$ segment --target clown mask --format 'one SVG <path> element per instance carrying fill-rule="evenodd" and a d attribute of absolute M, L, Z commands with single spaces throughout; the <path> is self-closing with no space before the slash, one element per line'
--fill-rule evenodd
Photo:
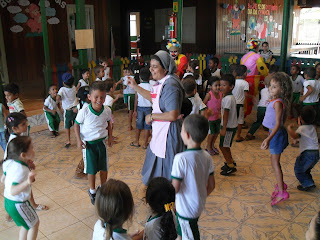
<path fill-rule="evenodd" d="M 175 60 L 178 58 L 179 52 L 179 48 L 178 48 L 174 46 L 172 46 L 169 50 L 169 52 L 172 58 Z"/>

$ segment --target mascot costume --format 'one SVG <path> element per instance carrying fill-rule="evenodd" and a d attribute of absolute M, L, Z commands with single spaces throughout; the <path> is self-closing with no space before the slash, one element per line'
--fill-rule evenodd
<path fill-rule="evenodd" d="M 188 62 L 187 57 L 184 55 L 179 53 L 180 47 L 180 46 L 179 42 L 175 39 L 170 39 L 166 47 L 168 49 L 170 54 L 175 61 L 175 62 L 177 66 L 177 71 L 176 73 L 179 77 L 181 79 L 187 66 Z"/>

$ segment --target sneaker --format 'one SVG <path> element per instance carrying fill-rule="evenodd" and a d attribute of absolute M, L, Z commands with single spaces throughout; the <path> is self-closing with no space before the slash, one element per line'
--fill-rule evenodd
<path fill-rule="evenodd" d="M 89 188 L 88 193 L 92 204 L 95 205 L 95 201 L 96 193 L 92 194 L 91 195 L 90 190 Z"/>
<path fill-rule="evenodd" d="M 221 167 L 221 170 L 226 170 L 228 167 L 226 162 L 225 161 L 224 166 Z M 236 167 L 237 166 L 236 162 L 233 162 L 234 166 Z"/>
<path fill-rule="evenodd" d="M 213 147 L 213 151 L 217 154 L 219 154 L 220 153 L 218 149 L 215 147 Z"/>
<path fill-rule="evenodd" d="M 297 188 L 298 190 L 307 192 L 311 191 L 315 188 L 317 187 L 314 185 L 307 187 L 303 187 L 302 185 L 298 185 Z"/>
<path fill-rule="evenodd" d="M 279 191 L 278 186 L 278 184 L 276 184 L 275 187 L 275 189 L 271 196 L 271 199 L 275 198 L 277 195 Z M 287 190 L 287 186 L 284 182 L 284 190 Z"/>
<path fill-rule="evenodd" d="M 231 168 L 226 165 L 226 169 L 220 172 L 221 175 L 228 176 L 237 171 L 237 169 L 235 167 Z"/>
<path fill-rule="evenodd" d="M 272 206 L 273 206 L 281 202 L 282 201 L 287 200 L 289 197 L 289 193 L 285 190 L 281 192 L 278 192 L 278 193 L 274 199 L 272 200 L 271 205 Z"/>

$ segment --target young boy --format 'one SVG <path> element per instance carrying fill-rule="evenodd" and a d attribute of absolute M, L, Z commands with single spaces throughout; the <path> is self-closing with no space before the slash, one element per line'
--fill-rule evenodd
<path fill-rule="evenodd" d="M 99 58 L 100 66 L 101 64 L 104 68 L 104 75 L 102 79 L 102 81 L 104 81 L 108 79 L 108 78 L 112 78 L 110 76 L 110 67 L 108 65 L 108 59 L 105 57 L 101 57 Z"/>
<path fill-rule="evenodd" d="M 172 171 L 171 175 L 172 179 L 172 183 L 176 191 L 176 207 L 178 239 L 191 239 L 200 240 L 200 235 L 198 225 L 198 220 L 204 208 L 207 196 L 214 190 L 215 186 L 214 170 L 212 158 L 208 153 L 200 148 L 201 144 L 206 137 L 209 129 L 208 120 L 204 117 L 197 114 L 187 116 L 182 124 L 181 136 L 183 141 L 187 148 L 184 152 L 176 154 L 173 163 Z"/>
<path fill-rule="evenodd" d="M 241 136 L 242 126 L 244 123 L 244 106 L 245 98 L 248 97 L 253 97 L 248 93 L 249 91 L 249 84 L 245 79 L 247 75 L 247 67 L 244 65 L 237 65 L 236 70 L 235 68 L 236 79 L 234 88 L 232 91 L 232 93 L 236 99 L 237 109 L 238 127 L 236 137 L 236 142 L 241 142 L 245 139 Z"/>
<path fill-rule="evenodd" d="M 205 116 L 207 107 L 203 102 L 197 92 L 197 85 L 193 76 L 188 75 L 188 76 L 183 79 L 182 84 L 186 93 L 186 97 L 190 100 L 193 106 L 192 111 L 190 114 L 197 114 L 201 113 L 201 115 Z"/>
<path fill-rule="evenodd" d="M 51 133 L 53 137 L 55 137 L 59 135 L 59 130 L 60 118 L 58 112 L 57 113 L 58 108 L 57 101 L 56 102 L 57 94 L 57 89 L 56 85 L 53 84 L 49 86 L 49 95 L 46 99 L 44 103 L 44 107 L 43 108 L 48 126 L 49 130 Z"/>
<path fill-rule="evenodd" d="M 303 77 L 300 74 L 300 67 L 297 65 L 292 65 L 290 71 L 291 76 L 290 77 L 292 81 L 293 93 L 291 108 L 291 116 L 294 117 L 294 113 L 293 110 L 295 110 L 298 115 L 300 107 L 299 101 L 300 95 L 303 88 L 304 81 L 305 81 Z"/>
<path fill-rule="evenodd" d="M 64 125 L 67 132 L 67 142 L 66 142 L 64 147 L 69 148 L 71 144 L 70 135 L 70 128 L 74 125 L 74 121 L 76 117 L 77 113 L 77 107 L 78 101 L 76 97 L 76 87 L 73 85 L 74 81 L 74 77 L 68 72 L 67 72 L 62 75 L 63 85 L 64 86 L 60 88 L 57 95 L 56 100 L 61 110 L 61 102 L 64 114 Z"/>
<path fill-rule="evenodd" d="M 7 104 L 9 109 L 9 113 L 18 112 L 19 112 L 26 116 L 26 115 L 23 104 L 19 98 L 19 87 L 17 84 L 13 83 L 10 83 L 4 86 L 4 94 L 7 101 Z"/>
<path fill-rule="evenodd" d="M 93 69 L 96 76 L 96 80 L 94 81 L 102 81 L 102 79 L 104 76 L 104 67 L 102 65 L 98 65 L 93 68 L 95 69 Z"/>
<path fill-rule="evenodd" d="M 152 113 L 152 103 L 146 99 L 142 97 L 143 96 L 136 92 L 135 106 L 133 115 L 137 117 L 136 124 L 136 137 L 134 142 L 131 142 L 130 146 L 139 147 L 140 147 L 139 140 L 141 132 L 144 128 L 145 132 L 145 138 L 144 143 L 142 147 L 144 149 L 146 149 L 148 145 L 148 140 L 151 135 L 151 125 L 146 124 L 145 122 L 145 118 L 147 115 Z M 140 70 L 140 71 L 139 75 L 141 83 L 140 82 L 139 86 L 146 90 L 151 92 L 152 91 L 152 87 L 149 81 L 151 73 L 150 74 L 149 68 L 145 67 Z"/>
<path fill-rule="evenodd" d="M 128 77 L 130 77 L 134 79 L 133 73 L 132 73 L 131 69 L 126 67 L 126 68 L 123 69 L 123 77 L 116 83 L 116 87 L 117 85 L 122 83 L 123 87 L 124 101 L 125 104 L 127 104 L 129 113 L 128 120 L 128 131 L 130 131 L 133 129 L 132 126 L 132 120 L 134 107 L 135 101 L 135 91 L 127 84 L 128 80 Z"/>
<path fill-rule="evenodd" d="M 221 70 L 221 69 L 218 68 L 219 63 L 219 59 L 216 57 L 214 57 L 209 60 L 209 67 L 211 74 L 211 76 L 215 76 L 219 78 L 220 80 L 223 74 Z"/>
<path fill-rule="evenodd" d="M 303 105 L 312 105 L 316 112 L 316 120 L 315 124 L 319 124 L 319 118 L 320 118 L 318 110 L 318 106 L 320 89 L 320 82 L 317 80 L 315 80 L 316 73 L 316 69 L 312 67 L 310 67 L 305 70 L 304 75 L 305 81 L 303 84 L 304 87 L 303 96 L 300 97 L 300 101 L 303 102 Z"/>
<path fill-rule="evenodd" d="M 90 73 L 89 69 L 81 69 L 80 74 L 81 72 L 82 79 L 79 80 L 77 86 L 77 90 L 81 87 L 89 86 L 89 81 Z"/>
<path fill-rule="evenodd" d="M 235 83 L 235 77 L 231 74 L 225 74 L 220 81 L 220 90 L 224 96 L 222 100 L 221 107 L 221 120 L 220 143 L 220 149 L 226 161 L 224 165 L 221 169 L 222 170 L 220 174 L 223 175 L 228 176 L 233 173 L 237 171 L 236 164 L 232 158 L 231 149 L 232 142 L 236 132 L 238 124 L 237 117 L 236 100 L 232 93 Z"/>
<path fill-rule="evenodd" d="M 299 139 L 300 145 L 300 155 L 297 157 L 294 169 L 296 177 L 300 183 L 297 187 L 298 190 L 305 191 L 309 191 L 316 187 L 313 180 L 311 173 L 312 168 L 314 167 L 319 160 L 319 147 L 317 133 L 314 125 L 316 113 L 312 106 L 304 106 L 301 112 L 301 116 L 298 118 L 300 125 L 296 131 L 293 130 L 294 124 L 290 124 L 288 127 L 288 132 L 290 136 L 294 139 Z"/>
<path fill-rule="evenodd" d="M 112 129 L 109 123 L 111 120 L 111 110 L 103 104 L 105 100 L 106 96 L 105 83 L 97 81 L 93 83 L 90 88 L 90 92 L 87 96 L 91 102 L 89 105 L 81 109 L 76 117 L 75 132 L 78 148 L 83 149 L 83 158 L 85 167 L 84 172 L 88 174 L 89 188 L 88 193 L 92 203 L 94 206 L 96 193 L 95 182 L 95 174 L 100 171 L 100 181 L 101 185 L 106 182 L 108 171 L 108 158 L 107 149 L 105 143 L 105 139 L 108 135 L 108 146 L 111 147 L 112 143 Z M 80 137 L 80 132 L 83 139 L 83 142 Z"/>

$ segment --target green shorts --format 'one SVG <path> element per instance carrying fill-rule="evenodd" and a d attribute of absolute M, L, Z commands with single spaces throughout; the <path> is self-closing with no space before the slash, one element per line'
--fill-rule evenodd
<path fill-rule="evenodd" d="M 108 169 L 108 157 L 107 150 L 104 139 L 100 139 L 95 141 L 90 142 L 86 142 L 86 147 L 83 151 L 84 171 L 84 173 L 95 175 L 97 172 L 102 171 L 107 171 Z"/>
<path fill-rule="evenodd" d="M 225 136 L 221 136 L 220 134 L 220 142 L 219 146 L 224 147 L 229 147 L 229 149 L 232 145 L 233 139 L 237 131 L 237 127 L 235 128 L 228 128 L 227 127 Z M 221 128 L 222 130 L 222 125 Z"/>
<path fill-rule="evenodd" d="M 21 226 L 25 228 L 27 230 L 34 227 L 35 225 L 39 220 L 38 216 L 35 210 L 31 205 L 29 201 L 22 202 L 18 202 L 10 200 L 6 198 L 5 199 L 5 209 L 10 216 L 16 224 L 17 226 Z"/>
<path fill-rule="evenodd" d="M 190 219 L 192 218 L 186 218 L 179 215 L 177 211 L 176 216 L 177 214 L 177 234 L 183 238 L 181 239 L 189 239 L 200 240 L 200 234 L 198 224 L 198 218 Z"/>
<path fill-rule="evenodd" d="M 221 119 L 216 119 L 218 120 L 210 121 L 209 122 L 209 134 L 219 134 L 220 130 Z"/>
<path fill-rule="evenodd" d="M 128 108 L 129 112 L 131 109 L 132 111 L 134 110 L 135 98 L 135 94 L 124 94 L 124 104 L 125 102 L 128 106 Z"/>
<path fill-rule="evenodd" d="M 293 92 L 292 101 L 292 103 L 299 104 L 300 94 L 299 92 L 295 93 L 296 92 Z"/>
<path fill-rule="evenodd" d="M 74 124 L 75 118 L 76 120 L 77 113 L 76 113 L 71 109 L 67 109 L 69 110 L 64 110 L 64 123 L 65 129 L 70 129 Z"/>

